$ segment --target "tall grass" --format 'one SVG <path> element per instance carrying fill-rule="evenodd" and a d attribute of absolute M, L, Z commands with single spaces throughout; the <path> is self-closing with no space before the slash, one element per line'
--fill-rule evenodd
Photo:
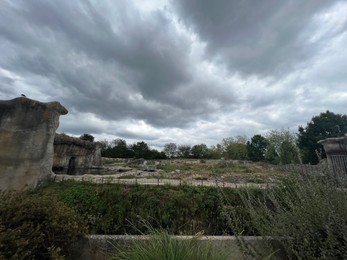
<path fill-rule="evenodd" d="M 261 235 L 267 244 L 273 250 L 270 259 L 347 259 L 347 191 L 337 186 L 336 183 L 328 178 L 322 179 L 323 178 L 304 177 L 296 175 L 295 177 L 286 178 L 280 186 L 265 191 L 262 198 L 252 196 L 252 194 L 246 192 L 240 193 L 243 202 L 249 214 L 251 223 L 256 232 Z M 239 242 L 249 254 L 257 258 L 263 258 L 265 255 L 249 245 L 240 237 Z M 243 227 L 237 223 L 238 218 L 233 211 L 230 222 L 234 230 L 240 234 L 243 232 Z"/>
<path fill-rule="evenodd" d="M 114 260 L 196 260 L 200 259 L 209 260 L 221 260 L 227 259 L 227 256 L 221 252 L 219 252 L 212 248 L 212 246 L 201 245 L 198 240 L 198 237 L 194 237 L 193 239 L 187 240 L 178 239 L 171 236 L 165 231 L 158 231 L 153 233 L 147 241 L 139 241 L 134 243 L 130 250 L 121 252 L 112 258 Z"/>

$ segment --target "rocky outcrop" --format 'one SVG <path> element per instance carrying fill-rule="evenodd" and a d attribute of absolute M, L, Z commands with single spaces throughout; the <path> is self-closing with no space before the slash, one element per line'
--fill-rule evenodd
<path fill-rule="evenodd" d="M 83 172 L 87 169 L 93 168 L 101 166 L 101 143 L 95 142 L 86 141 L 63 134 L 56 134 L 54 141 L 54 155 L 53 170 L 57 173 L 61 173 L 75 175 L 83 174 Z"/>
<path fill-rule="evenodd" d="M 11 100 L 4 101 L 0 101 L 0 190 L 7 190 L 12 189 L 19 190 L 31 188 L 35 188 L 40 182 L 50 178 L 54 174 L 52 173 L 53 153 L 53 144 L 55 132 L 59 125 L 59 116 L 64 115 L 68 113 L 67 109 L 58 102 L 54 102 L 44 103 L 23 97 L 19 97 Z"/>

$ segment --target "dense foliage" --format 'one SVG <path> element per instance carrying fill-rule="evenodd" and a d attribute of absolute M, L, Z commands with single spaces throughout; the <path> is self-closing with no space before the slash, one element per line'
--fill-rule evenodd
<path fill-rule="evenodd" d="M 347 133 L 347 115 L 336 114 L 329 111 L 327 111 L 317 116 L 313 117 L 306 127 L 299 126 L 298 132 L 298 145 L 301 151 L 302 155 L 302 159 L 303 163 L 317 164 L 319 160 L 319 157 L 324 158 L 326 157 L 323 147 L 318 141 L 326 138 L 333 137 L 338 137 L 342 136 Z"/>
<path fill-rule="evenodd" d="M 121 139 L 116 139 L 111 142 L 103 141 L 103 148 L 101 153 L 103 157 L 118 158 L 133 158 L 156 159 L 166 159 L 167 157 L 164 152 L 160 152 L 154 149 L 150 149 L 147 143 L 143 142 L 143 141 L 128 145 L 125 140 Z"/>
<path fill-rule="evenodd" d="M 202 231 L 205 234 L 213 235 L 232 234 L 232 231 L 225 221 L 222 211 L 224 200 L 221 199 L 221 191 L 217 188 L 212 187 L 170 186 L 144 186 L 140 185 L 128 186 L 112 184 L 108 185 L 100 185 L 88 183 L 65 182 L 52 184 L 41 192 L 57 195 L 65 204 L 74 209 L 82 216 L 88 227 L 90 233 L 97 234 L 136 234 L 147 233 L 149 225 L 152 229 L 165 229 L 171 234 L 194 234 Z M 232 189 L 224 189 L 223 196 L 235 206 L 240 205 L 241 201 L 237 192 Z M 259 195 L 262 191 L 253 191 Z M 240 215 L 244 213 L 240 207 Z M 248 219 L 245 215 L 244 220 Z"/>
<path fill-rule="evenodd" d="M 63 257 L 72 258 L 75 256 L 75 247 L 77 242 L 82 238 L 86 230 L 80 217 L 74 210 L 68 207 L 63 203 L 58 201 L 51 196 L 46 196 L 24 193 L 16 193 L 4 193 L 0 194 L 0 259 L 63 259 Z"/>
<path fill-rule="evenodd" d="M 87 141 L 94 142 L 94 138 L 95 140 L 94 136 L 90 135 L 92 134 L 87 134 L 85 133 L 79 137 L 81 140 Z"/>

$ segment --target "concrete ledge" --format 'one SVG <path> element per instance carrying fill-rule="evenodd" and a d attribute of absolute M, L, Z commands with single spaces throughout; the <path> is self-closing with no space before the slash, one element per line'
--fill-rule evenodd
<path fill-rule="evenodd" d="M 124 250 L 130 247 L 134 242 L 147 240 L 150 236 L 140 235 L 89 235 L 81 248 L 82 254 L 80 259 L 89 260 L 100 260 L 109 259 L 113 255 L 121 250 Z M 218 250 L 223 250 L 230 258 L 228 259 L 246 259 L 246 258 L 239 247 L 235 236 L 200 236 L 198 242 L 206 245 L 207 243 Z M 246 236 L 242 238 L 251 245 L 259 250 L 263 251 L 266 247 L 265 241 L 260 237 Z M 193 236 L 174 236 L 176 239 L 189 240 L 193 238 Z"/>

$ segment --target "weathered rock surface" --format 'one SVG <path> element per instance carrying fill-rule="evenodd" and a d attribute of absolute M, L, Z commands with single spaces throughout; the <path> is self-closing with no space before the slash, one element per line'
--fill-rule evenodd
<path fill-rule="evenodd" d="M 322 144 L 327 155 L 328 162 L 331 166 L 333 171 L 336 175 L 342 175 L 339 177 L 343 177 L 346 178 L 347 174 L 347 136 L 343 136 L 345 137 L 328 138 L 323 140 L 318 141 L 318 143 Z"/>
<path fill-rule="evenodd" d="M 68 113 L 67 109 L 58 102 L 54 102 L 44 103 L 23 97 L 19 97 L 11 100 L 0 101 L 0 190 L 7 190 L 12 189 L 19 190 L 31 188 L 35 188 L 40 182 L 50 178 L 54 174 L 52 173 L 53 153 L 53 144 L 55 132 L 59 125 L 59 116 L 64 115 Z"/>
<path fill-rule="evenodd" d="M 72 174 L 73 175 L 78 174 L 82 174 L 85 169 L 89 169 L 95 167 L 101 167 L 101 143 L 97 142 L 84 141 L 78 138 L 73 137 L 63 134 L 56 134 L 54 141 L 54 154 L 53 169 L 60 173 Z"/>

